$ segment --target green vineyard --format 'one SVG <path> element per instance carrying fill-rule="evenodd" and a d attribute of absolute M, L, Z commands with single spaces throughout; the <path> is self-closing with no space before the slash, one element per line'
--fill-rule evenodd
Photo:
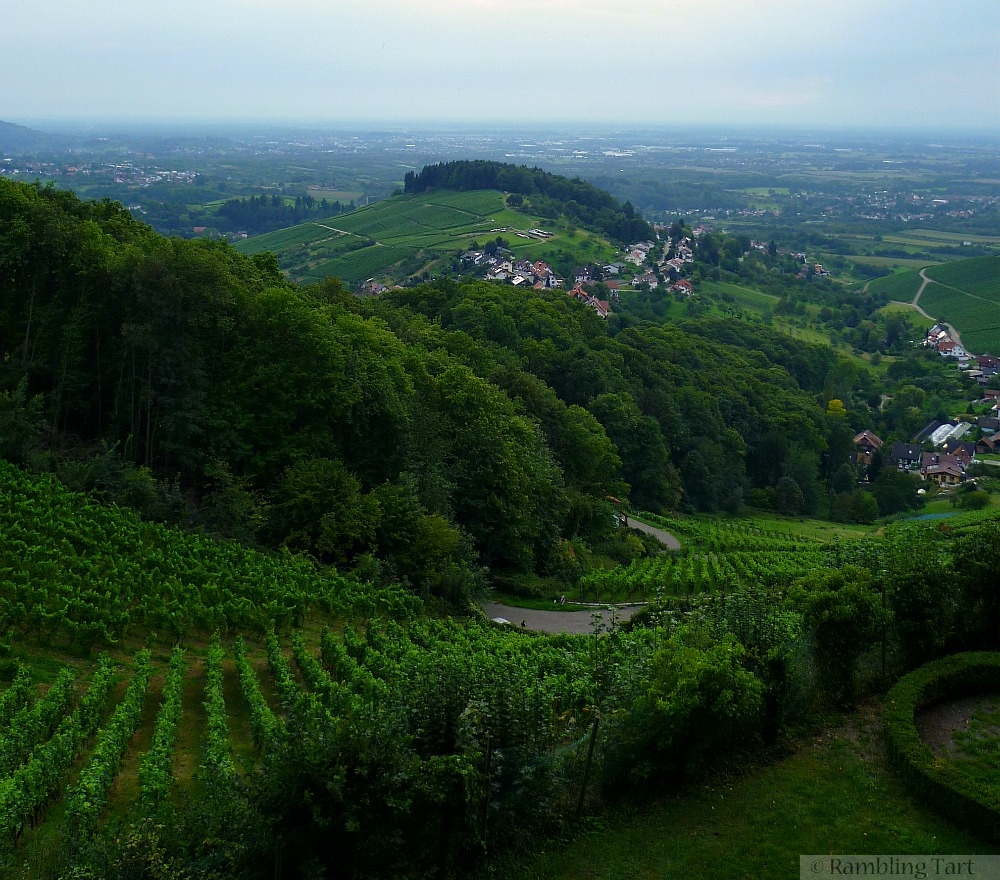
<path fill-rule="evenodd" d="M 775 588 L 785 586 L 797 578 L 834 565 L 836 548 L 827 544 L 766 529 L 749 522 L 684 518 L 668 518 L 646 515 L 647 520 L 681 539 L 682 550 L 634 560 L 630 565 L 591 572 L 580 579 L 578 599 L 585 602 L 633 602 L 704 593 L 728 593 L 744 588 Z"/>

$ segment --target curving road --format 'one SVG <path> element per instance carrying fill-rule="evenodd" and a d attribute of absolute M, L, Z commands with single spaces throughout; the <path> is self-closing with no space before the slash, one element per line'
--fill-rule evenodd
<path fill-rule="evenodd" d="M 486 614 L 490 619 L 502 618 L 516 628 L 520 628 L 523 621 L 524 629 L 553 634 L 561 633 L 580 634 L 591 634 L 595 632 L 593 613 L 600 613 L 600 623 L 607 628 L 611 622 L 611 613 L 606 609 L 599 609 L 576 611 L 540 610 L 508 606 L 498 603 L 485 603 L 483 607 Z M 630 605 L 617 608 L 615 614 L 618 620 L 627 620 L 643 606 Z"/>
<path fill-rule="evenodd" d="M 681 544 L 677 538 L 663 530 L 634 519 L 627 516 L 626 521 L 629 527 L 651 535 L 661 542 L 671 550 L 677 550 L 681 549 Z"/>
<path fill-rule="evenodd" d="M 612 621 L 612 613 L 605 608 L 596 607 L 592 610 L 567 611 L 520 608 L 496 603 L 484 603 L 484 611 L 490 619 L 502 618 L 513 626 L 546 633 L 593 634 L 597 626 L 608 627 Z M 626 518 L 627 526 L 651 535 L 672 550 L 679 550 L 681 546 L 677 538 L 663 530 L 631 518 Z M 644 605 L 628 605 L 615 608 L 614 617 L 619 620 L 628 620 Z M 600 615 L 595 625 L 595 613 Z"/>

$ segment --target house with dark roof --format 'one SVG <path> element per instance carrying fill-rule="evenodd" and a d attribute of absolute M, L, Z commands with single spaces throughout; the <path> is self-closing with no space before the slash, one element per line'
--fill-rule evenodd
<path fill-rule="evenodd" d="M 988 354 L 975 356 L 978 369 L 982 372 L 983 376 L 987 378 L 994 375 L 1000 371 L 1000 358 Z"/>
<path fill-rule="evenodd" d="M 965 459 L 964 464 L 967 466 L 975 456 L 976 452 L 976 443 L 952 438 L 945 441 L 941 448 L 944 453 Z"/>
<path fill-rule="evenodd" d="M 869 454 L 881 448 L 883 441 L 870 430 L 864 430 L 856 435 L 853 440 L 855 446 L 858 450 Z"/>
<path fill-rule="evenodd" d="M 889 463 L 901 470 L 915 470 L 920 467 L 923 450 L 921 446 L 917 444 L 908 444 L 897 441 L 893 443 Z"/>

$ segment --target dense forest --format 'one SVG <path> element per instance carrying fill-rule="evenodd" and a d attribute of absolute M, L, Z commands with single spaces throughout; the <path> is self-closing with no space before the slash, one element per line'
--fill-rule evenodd
<path fill-rule="evenodd" d="M 257 234 L 298 224 L 310 219 L 330 217 L 341 213 L 343 207 L 339 201 L 329 202 L 326 198 L 316 199 L 312 195 L 296 196 L 294 201 L 273 193 L 270 197 L 262 195 L 225 201 L 217 210 L 217 216 L 227 221 L 225 228 Z"/>
<path fill-rule="evenodd" d="M 435 188 L 461 191 L 491 189 L 510 193 L 509 202 L 544 217 L 556 218 L 564 214 L 582 225 L 602 232 L 611 240 L 621 245 L 644 240 L 655 240 L 655 233 L 650 225 L 637 214 L 629 201 L 622 204 L 608 193 L 577 178 L 569 179 L 534 168 L 482 160 L 449 162 L 426 166 L 418 173 L 410 171 L 404 176 L 404 193 L 416 193 Z"/>
<path fill-rule="evenodd" d="M 464 596 L 484 564 L 493 574 L 544 573 L 558 567 L 559 548 L 576 541 L 592 546 L 614 541 L 610 495 L 654 511 L 738 507 L 743 493 L 793 478 L 812 507 L 849 431 L 817 402 L 835 359 L 828 347 L 801 345 L 762 325 L 742 330 L 708 319 L 681 326 L 635 325 L 612 336 L 597 315 L 559 292 L 522 292 L 489 284 L 442 281 L 363 301 L 346 294 L 336 282 L 298 290 L 283 279 L 269 255 L 245 258 L 223 243 L 162 239 L 113 202 L 83 203 L 67 192 L 4 183 L 0 194 L 3 240 L 0 328 L 5 456 L 54 470 L 71 485 L 128 499 L 153 516 L 264 544 L 306 550 L 327 561 L 353 565 L 372 559 L 434 594 Z M 440 575 L 445 558 L 454 565 L 454 577 Z"/>

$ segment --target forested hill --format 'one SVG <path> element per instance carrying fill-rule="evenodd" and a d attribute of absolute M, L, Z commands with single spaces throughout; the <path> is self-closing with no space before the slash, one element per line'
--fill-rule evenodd
<path fill-rule="evenodd" d="M 764 327 L 730 328 L 724 321 L 678 326 L 636 325 L 613 336 L 595 313 L 558 291 L 524 291 L 483 283 L 438 282 L 361 301 L 345 293 L 336 282 L 301 289 L 285 281 L 269 253 L 247 258 L 223 243 L 162 238 L 112 202 L 87 203 L 64 191 L 0 180 L 0 458 L 56 474 L 69 485 L 136 508 L 145 515 L 256 544 L 304 551 L 344 569 L 361 568 L 366 578 L 401 579 L 423 594 L 462 602 L 487 566 L 494 576 L 545 574 L 573 579 L 585 569 L 592 548 L 627 560 L 629 550 L 613 527 L 611 495 L 651 510 L 733 508 L 747 491 L 793 481 L 809 509 L 829 476 L 825 450 L 850 448 L 851 431 L 816 403 L 834 358 L 828 348 L 801 346 Z"/>
<path fill-rule="evenodd" d="M 418 193 L 432 188 L 460 191 L 495 189 L 512 194 L 511 204 L 520 205 L 524 198 L 528 198 L 530 210 L 542 216 L 555 218 L 562 214 L 568 215 L 581 224 L 601 231 L 612 240 L 621 245 L 644 240 L 655 240 L 655 234 L 651 226 L 637 214 L 629 201 L 621 204 L 607 192 L 577 178 L 570 179 L 535 168 L 483 160 L 462 160 L 426 166 L 418 173 L 408 172 L 404 179 L 404 192 Z"/>

